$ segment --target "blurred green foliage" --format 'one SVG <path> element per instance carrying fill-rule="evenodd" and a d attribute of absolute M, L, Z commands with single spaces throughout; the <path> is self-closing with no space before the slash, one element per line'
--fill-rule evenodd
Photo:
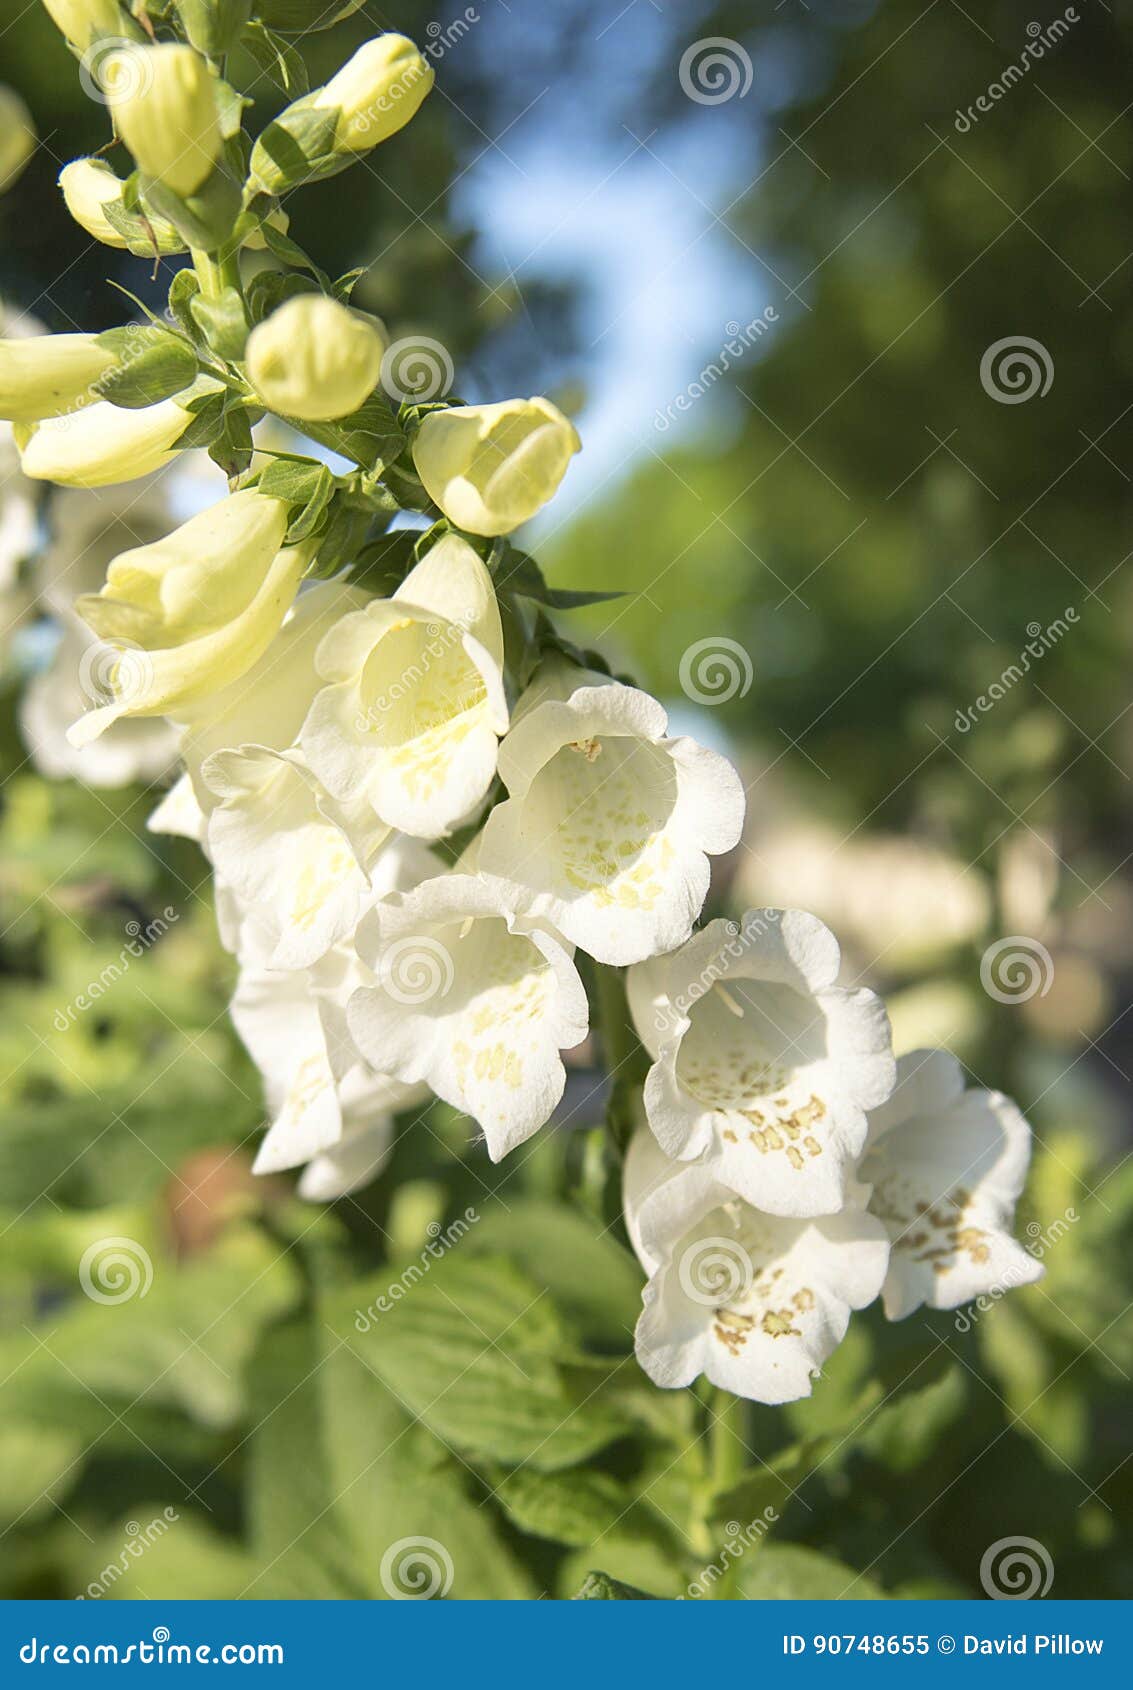
<path fill-rule="evenodd" d="M 1038 1147 L 1020 1233 L 1049 1269 L 1043 1282 L 965 1316 L 859 1317 L 807 1403 L 743 1410 L 741 1471 L 714 1465 L 716 1400 L 652 1389 L 631 1358 L 640 1275 L 616 1226 L 616 1172 L 594 1132 L 593 1073 L 574 1075 L 575 1132 L 550 1132 L 498 1169 L 443 1107 L 401 1138 L 387 1176 L 326 1213 L 248 1171 L 263 1118 L 258 1079 L 225 1018 L 232 970 L 215 937 L 210 888 L 196 848 L 145 833 L 152 791 L 97 792 L 32 773 L 4 693 L 0 808 L 1 1586 L 6 1595 L 383 1597 L 385 1552 L 404 1537 L 436 1537 L 451 1556 L 453 1597 L 680 1595 L 712 1565 L 712 1595 L 978 1595 L 980 1558 L 997 1538 L 1026 1534 L 1046 1546 L 1059 1596 L 1124 1596 L 1130 1586 L 1133 1171 L 1120 1089 L 1128 1065 L 1129 583 L 1125 567 L 1133 343 L 1126 303 L 1133 137 L 1127 118 L 1129 7 L 1097 8 L 1022 87 L 963 135 L 953 123 L 1024 42 L 1031 10 L 1004 3 L 973 22 L 956 6 L 753 7 L 735 2 L 679 19 L 663 82 L 639 97 L 661 125 L 690 121 L 671 68 L 687 40 L 720 34 L 793 69 L 780 102 L 726 132 L 752 146 L 748 187 L 726 215 L 751 258 L 751 318 L 770 297 L 781 320 L 726 383 L 731 415 L 674 442 L 658 431 L 630 477 L 553 542 L 553 579 L 579 587 L 624 583 L 642 596 L 573 617 L 659 695 L 681 702 L 678 672 L 689 643 L 726 632 L 751 654 L 753 683 L 714 718 L 733 740 L 750 782 L 754 830 L 720 903 L 762 901 L 768 842 L 806 815 L 848 838 L 912 837 L 950 856 L 987 895 L 976 923 L 938 940 L 929 907 L 917 971 L 934 1015 L 959 1002 L 957 1045 L 977 1079 L 1013 1090 L 1036 1124 Z M 444 221 L 444 185 L 484 142 L 437 100 L 373 175 L 291 206 L 297 236 L 333 270 L 368 262 L 359 302 L 438 335 L 461 363 L 507 369 L 510 306 L 485 293 L 463 261 L 472 234 Z M 59 328 L 119 321 L 124 310 L 54 196 L 57 165 L 104 140 L 104 114 L 82 97 L 59 38 L 36 9 L 5 35 L 5 75 L 32 104 L 45 147 L 1 210 L 4 288 Z M 978 988 L 983 947 L 1014 929 L 1035 934 L 1055 957 L 1053 989 L 1023 1005 L 993 1003 Z M 1048 396 L 1003 406 L 980 386 L 984 350 L 1011 333 L 1037 338 L 1054 360 Z M 141 1246 L 153 1269 L 147 1292 L 110 1307 L 82 1295 L 76 1266 L 89 1247 L 123 1237 Z M 1081 618 L 1028 679 L 964 734 L 954 719 L 1067 605 Z M 170 929 L 85 1012 L 74 1001 L 121 956 L 124 932 L 170 908 Z M 887 990 L 910 982 L 897 957 L 859 938 L 852 967 Z M 494 95 L 486 66 L 462 73 L 461 110 L 489 121 Z M 364 15 L 313 45 L 330 66 L 374 23 Z M 554 337 L 569 332 L 569 301 L 527 286 Z M 381 22 L 419 32 L 430 11 L 407 3 Z M 476 1215 L 452 1252 L 429 1250 L 442 1227 Z M 775 1524 L 736 1556 L 725 1549 L 770 1509 Z"/>

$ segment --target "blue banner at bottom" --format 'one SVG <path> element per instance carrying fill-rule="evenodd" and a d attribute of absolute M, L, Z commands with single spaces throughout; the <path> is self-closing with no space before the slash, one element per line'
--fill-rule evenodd
<path fill-rule="evenodd" d="M 142 1672 L 176 1680 L 202 1669 L 223 1683 L 216 1667 L 264 1676 L 276 1684 L 305 1683 L 330 1669 L 355 1667 L 403 1683 L 444 1661 L 462 1674 L 474 1665 L 501 1690 L 512 1687 L 624 1684 L 628 1666 L 639 1676 L 656 1662 L 670 1683 L 687 1673 L 698 1684 L 720 1672 L 774 1670 L 778 1687 L 893 1681 L 938 1684 L 994 1674 L 997 1683 L 1048 1678 L 1099 1685 L 1127 1681 L 1133 1636 L 1133 1603 L 1081 1601 L 739 1602 L 618 1602 L 456 1603 L 392 1602 L 11 1602 L 0 1605 L 0 1676 L 6 1685 L 28 1684 L 63 1673 L 80 1680 Z"/>

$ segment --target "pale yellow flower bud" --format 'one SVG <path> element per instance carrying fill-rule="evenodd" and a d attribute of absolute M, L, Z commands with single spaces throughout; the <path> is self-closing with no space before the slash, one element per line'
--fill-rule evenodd
<path fill-rule="evenodd" d="M 14 185 L 35 149 L 37 138 L 31 115 L 23 99 L 12 89 L 0 84 L 0 194 Z"/>
<path fill-rule="evenodd" d="M 54 417 L 14 431 L 23 474 L 32 480 L 44 480 L 71 487 L 94 488 L 140 478 L 171 462 L 176 454 L 176 443 L 193 418 L 175 398 L 137 409 L 126 409 L 102 400 L 73 415 Z M 220 385 L 203 381 L 180 398 Z"/>
<path fill-rule="evenodd" d="M 455 407 L 426 414 L 414 440 L 412 454 L 416 469 L 429 495 L 456 526 L 485 537 L 507 534 L 534 515 L 555 493 L 574 453 L 582 447 L 578 434 L 567 418 L 547 399 L 538 397 L 481 406 Z"/>
<path fill-rule="evenodd" d="M 77 333 L 0 340 L 0 418 L 20 423 L 34 423 L 89 404 L 98 397 L 91 385 L 116 363 L 114 355 L 99 344 L 95 335 Z"/>
<path fill-rule="evenodd" d="M 221 150 L 222 137 L 214 83 L 206 62 L 190 47 L 180 44 L 162 44 L 154 46 L 129 46 L 106 57 L 100 73 L 116 128 L 144 175 L 156 179 L 182 198 L 194 194 L 211 174 Z"/>
<path fill-rule="evenodd" d="M 432 86 L 435 74 L 411 40 L 401 34 L 385 33 L 364 44 L 324 87 L 311 96 L 315 109 L 339 108 L 341 112 L 335 131 L 335 148 L 345 152 L 365 152 L 395 133 L 412 118 Z"/>
<path fill-rule="evenodd" d="M 377 384 L 387 340 L 378 321 L 352 310 L 323 295 L 303 294 L 288 300 L 252 331 L 247 343 L 246 366 L 248 378 L 268 409 L 303 420 L 328 420 L 345 416 L 358 409 Z"/>
<path fill-rule="evenodd" d="M 282 549 L 290 510 L 284 502 L 241 490 L 198 514 L 160 541 L 125 552 L 111 563 L 102 592 L 78 598 L 75 608 L 99 637 L 119 649 L 122 658 L 106 677 L 107 702 L 80 719 L 69 732 L 72 744 L 87 744 L 120 716 L 191 715 L 198 704 L 243 675 L 259 658 L 283 622 L 314 546 Z"/>
<path fill-rule="evenodd" d="M 107 219 L 104 208 L 110 202 L 121 202 L 123 183 L 105 162 L 92 158 L 84 158 L 68 163 L 60 174 L 59 182 L 69 214 L 92 237 L 109 246 L 125 249 L 127 245 L 125 237 L 117 232 Z"/>
<path fill-rule="evenodd" d="M 44 5 L 56 26 L 70 43 L 84 52 L 96 35 L 123 36 L 133 29 L 116 0 L 43 0 Z"/>

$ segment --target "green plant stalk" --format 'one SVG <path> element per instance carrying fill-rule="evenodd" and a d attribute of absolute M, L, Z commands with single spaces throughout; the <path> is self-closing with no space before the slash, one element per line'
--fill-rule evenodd
<path fill-rule="evenodd" d="M 190 251 L 194 269 L 200 283 L 202 295 L 209 300 L 218 300 L 229 286 L 242 295 L 242 286 L 237 251 L 214 255 L 192 247 Z"/>

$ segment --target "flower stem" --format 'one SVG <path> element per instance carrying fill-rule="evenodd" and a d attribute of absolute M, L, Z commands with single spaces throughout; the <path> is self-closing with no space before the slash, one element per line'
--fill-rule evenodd
<path fill-rule="evenodd" d="M 716 1490 L 725 1489 L 739 1477 L 745 1465 L 746 1447 L 746 1408 L 743 1400 L 717 1386 L 709 1405 L 709 1440 L 712 1480 Z"/>
<path fill-rule="evenodd" d="M 228 286 L 241 293 L 241 282 L 238 258 L 235 250 L 223 256 L 210 254 L 196 248 L 190 249 L 194 269 L 200 283 L 202 295 L 207 299 L 217 300 Z"/>
<path fill-rule="evenodd" d="M 639 1098 L 647 1061 L 633 1026 L 626 995 L 624 971 L 605 964 L 593 963 L 588 971 L 591 1001 L 601 1046 L 601 1055 L 611 1087 L 607 1118 L 612 1138 L 619 1151 L 623 1154 L 638 1123 L 635 1097 Z"/>

